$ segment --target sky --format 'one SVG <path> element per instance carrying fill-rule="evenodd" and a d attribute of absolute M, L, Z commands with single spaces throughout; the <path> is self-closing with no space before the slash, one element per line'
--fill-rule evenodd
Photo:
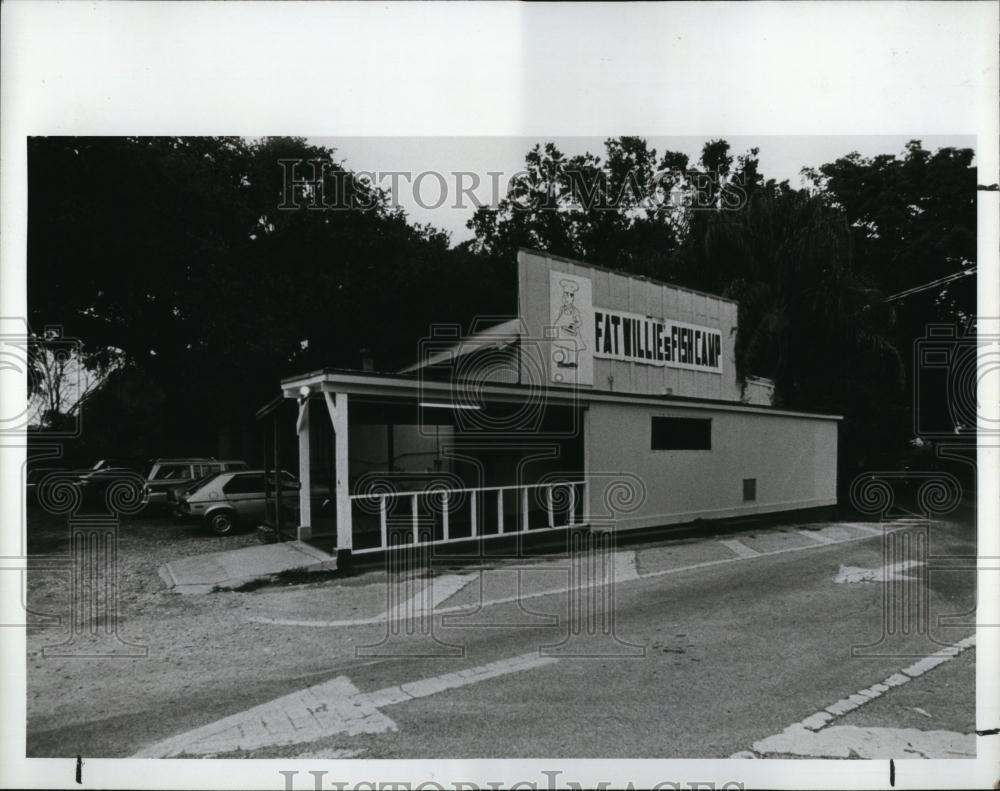
<path fill-rule="evenodd" d="M 553 142 L 567 157 L 589 151 L 604 158 L 604 140 L 617 132 L 601 137 L 310 137 L 310 143 L 335 148 L 335 157 L 351 170 L 382 173 L 380 184 L 387 189 L 392 185 L 391 171 L 411 173 L 412 177 L 397 176 L 393 198 L 403 207 L 412 222 L 430 224 L 449 233 L 453 245 L 473 237 L 466 224 L 475 209 L 467 199 L 464 206 L 456 206 L 461 187 L 473 187 L 476 176 L 456 176 L 457 171 L 478 175 L 479 186 L 472 191 L 482 202 L 490 202 L 494 194 L 503 195 L 509 178 L 523 166 L 525 153 L 537 143 Z M 800 170 L 830 162 L 855 150 L 864 156 L 901 153 L 909 140 L 918 138 L 929 151 L 947 146 L 975 148 L 975 136 L 912 135 L 872 136 L 755 136 L 719 135 L 731 144 L 730 154 L 737 156 L 756 146 L 763 177 L 789 181 L 792 186 L 804 186 Z M 687 154 L 692 163 L 696 162 L 707 137 L 644 136 L 658 156 L 669 149 Z M 442 203 L 441 178 L 433 174 L 441 174 L 448 192 Z"/>

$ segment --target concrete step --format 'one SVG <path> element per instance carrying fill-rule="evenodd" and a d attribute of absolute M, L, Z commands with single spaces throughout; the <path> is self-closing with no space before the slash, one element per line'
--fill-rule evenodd
<path fill-rule="evenodd" d="M 158 569 L 160 576 L 172 591 L 183 594 L 209 593 L 217 589 L 233 588 L 290 570 L 315 571 L 333 570 L 337 567 L 335 557 L 304 542 L 292 541 L 211 553 L 183 558 L 165 564 Z"/>

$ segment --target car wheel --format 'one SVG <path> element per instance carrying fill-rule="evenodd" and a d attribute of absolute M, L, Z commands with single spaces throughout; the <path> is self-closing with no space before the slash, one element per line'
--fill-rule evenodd
<path fill-rule="evenodd" d="M 228 535 L 234 532 L 236 528 L 236 516 L 233 512 L 226 510 L 213 512 L 207 519 L 207 524 L 210 531 L 216 535 Z"/>

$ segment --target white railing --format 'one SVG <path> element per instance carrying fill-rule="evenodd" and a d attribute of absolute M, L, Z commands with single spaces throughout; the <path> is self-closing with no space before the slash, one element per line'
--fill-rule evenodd
<path fill-rule="evenodd" d="M 554 481 L 545 483 L 471 488 L 430 488 L 418 491 L 376 492 L 350 495 L 351 505 L 358 501 L 377 501 L 378 509 L 380 542 L 378 546 L 353 550 L 357 553 L 380 551 L 389 547 L 389 514 L 392 501 L 409 500 L 411 542 L 399 545 L 436 544 L 568 528 L 585 524 L 587 520 L 588 485 L 586 481 Z M 438 501 L 437 512 L 441 515 L 442 538 L 433 539 L 434 529 L 430 530 L 431 540 L 421 540 L 421 530 L 425 535 L 429 532 L 426 520 L 421 524 L 420 509 L 420 498 L 434 498 Z M 531 489 L 541 490 L 548 523 L 540 528 L 529 528 L 530 494 Z M 515 518 L 515 530 L 505 530 L 505 514 L 504 493 L 512 491 L 520 493 L 516 507 L 520 512 L 520 519 Z M 451 536 L 452 517 L 460 518 L 467 514 L 470 530 L 469 535 Z M 495 519 L 485 519 L 489 510 L 486 505 L 487 499 L 495 499 Z M 457 495 L 468 495 L 468 501 L 463 505 L 452 505 L 460 499 Z M 486 528 L 495 520 L 496 532 L 486 532 Z M 483 524 L 480 524 L 479 502 L 483 503 Z M 556 509 L 556 497 L 564 499 L 562 508 Z M 557 524 L 557 515 L 565 514 L 567 521 Z M 577 519 L 577 505 L 582 506 L 581 519 Z"/>

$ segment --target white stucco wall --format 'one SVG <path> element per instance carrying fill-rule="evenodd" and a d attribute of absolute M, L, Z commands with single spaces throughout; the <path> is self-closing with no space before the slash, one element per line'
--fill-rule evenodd
<path fill-rule="evenodd" d="M 656 405 L 637 405 L 594 402 L 587 411 L 587 457 L 592 521 L 612 520 L 622 529 L 657 526 L 702 518 L 718 518 L 836 504 L 837 421 L 830 419 Z M 708 418 L 712 419 L 712 450 L 651 451 L 651 419 L 653 415 Z M 607 489 L 617 480 L 624 480 L 626 488 L 634 485 L 641 493 L 626 513 L 613 513 L 606 504 Z M 744 478 L 757 478 L 757 501 L 743 502 Z"/>

